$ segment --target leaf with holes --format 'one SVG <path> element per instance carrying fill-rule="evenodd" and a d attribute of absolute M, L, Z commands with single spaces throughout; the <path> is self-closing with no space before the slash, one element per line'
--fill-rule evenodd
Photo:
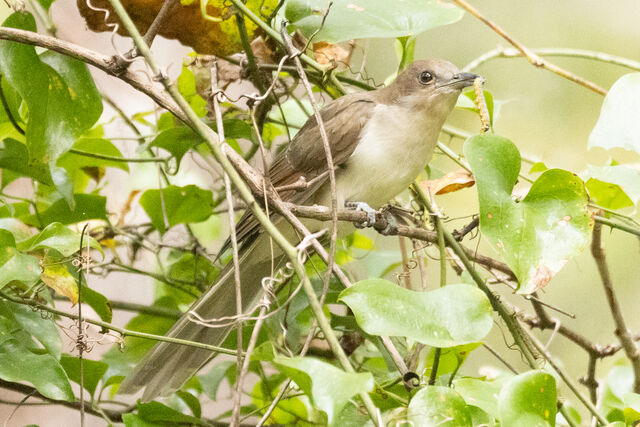
<path fill-rule="evenodd" d="M 581 252 L 589 242 L 592 221 L 587 209 L 588 197 L 582 180 L 570 172 L 558 169 L 547 170 L 535 181 L 525 198 L 519 203 L 512 198 L 512 191 L 518 178 L 521 162 L 519 151 L 510 140 L 494 135 L 486 134 L 472 137 L 465 142 L 464 153 L 470 164 L 475 177 L 480 207 L 480 225 L 483 233 L 515 273 L 519 281 L 518 293 L 531 293 L 545 286 L 570 258 Z"/>

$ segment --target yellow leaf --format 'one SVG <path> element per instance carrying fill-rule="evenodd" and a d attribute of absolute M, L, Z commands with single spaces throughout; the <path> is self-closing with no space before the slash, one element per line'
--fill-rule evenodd
<path fill-rule="evenodd" d="M 65 264 L 54 263 L 47 266 L 45 262 L 44 272 L 40 275 L 43 282 L 57 293 L 66 297 L 75 305 L 78 301 L 78 288 L 75 279 L 69 272 Z"/>

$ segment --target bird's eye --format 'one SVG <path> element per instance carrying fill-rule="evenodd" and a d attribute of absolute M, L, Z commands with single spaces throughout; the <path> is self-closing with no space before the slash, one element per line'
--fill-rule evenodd
<path fill-rule="evenodd" d="M 419 76 L 419 80 L 421 84 L 427 84 L 432 81 L 434 77 L 431 73 L 427 71 L 422 71 Z"/>

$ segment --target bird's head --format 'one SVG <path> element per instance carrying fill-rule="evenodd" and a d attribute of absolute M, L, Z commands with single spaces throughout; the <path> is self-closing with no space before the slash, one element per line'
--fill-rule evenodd
<path fill-rule="evenodd" d="M 472 73 L 462 72 L 453 64 L 445 60 L 438 59 L 416 60 L 404 70 L 387 89 L 392 96 L 394 102 L 415 104 L 421 106 L 432 108 L 436 105 L 449 110 L 453 108 L 462 89 L 473 85 L 475 79 L 480 76 Z"/>

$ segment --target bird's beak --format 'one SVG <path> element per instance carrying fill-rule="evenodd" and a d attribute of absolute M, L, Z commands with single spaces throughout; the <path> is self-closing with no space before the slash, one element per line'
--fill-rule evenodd
<path fill-rule="evenodd" d="M 454 75 L 451 79 L 441 86 L 452 86 L 457 89 L 462 89 L 473 85 L 475 80 L 481 76 L 472 73 L 466 72 L 461 72 L 463 73 L 458 73 Z"/>

